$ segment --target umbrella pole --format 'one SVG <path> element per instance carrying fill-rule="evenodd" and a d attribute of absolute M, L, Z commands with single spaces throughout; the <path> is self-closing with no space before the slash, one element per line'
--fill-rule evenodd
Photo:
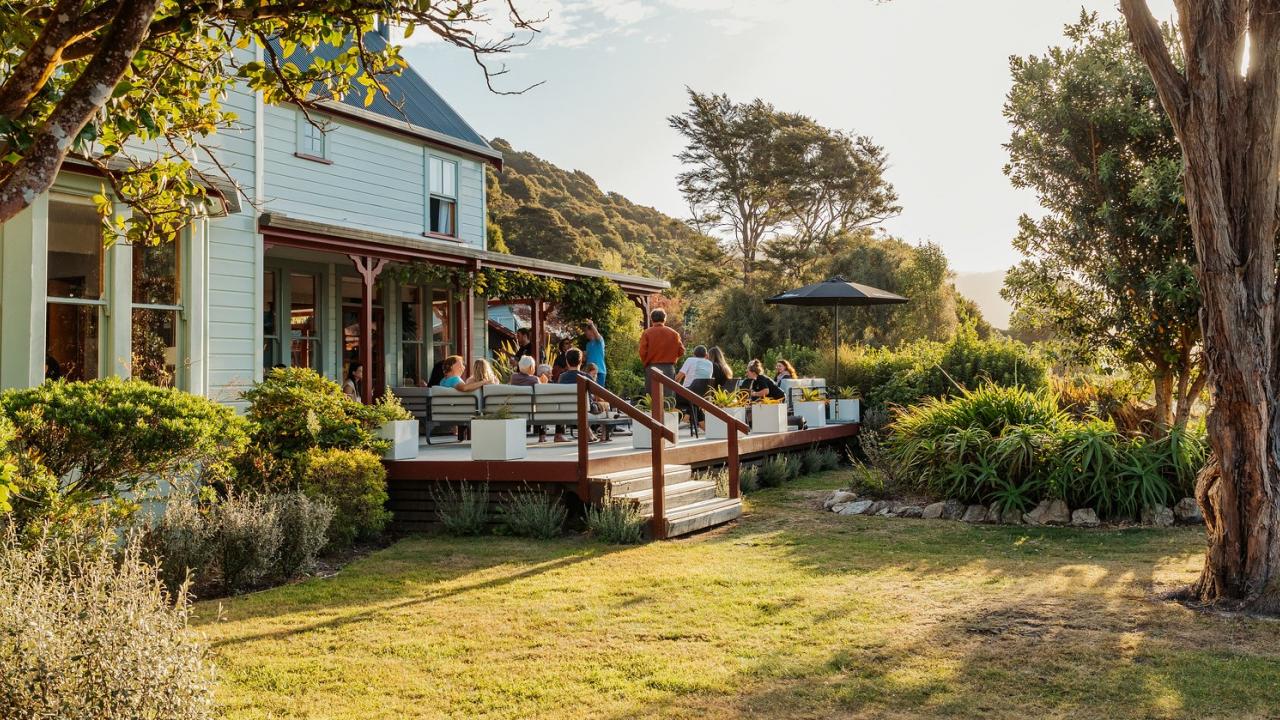
<path fill-rule="evenodd" d="M 838 354 L 839 344 L 838 340 L 839 336 L 839 304 L 834 307 L 833 349 L 833 369 L 834 377 L 832 389 L 838 388 L 839 384 L 839 377 Z"/>

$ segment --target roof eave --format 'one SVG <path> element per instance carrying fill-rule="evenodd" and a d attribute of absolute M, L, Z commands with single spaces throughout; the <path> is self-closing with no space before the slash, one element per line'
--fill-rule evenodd
<path fill-rule="evenodd" d="M 318 103 L 327 112 L 366 124 L 386 129 L 393 132 L 429 142 L 460 153 L 472 156 L 494 165 L 495 169 L 501 171 L 503 164 L 503 154 L 486 143 L 482 145 L 467 141 L 402 120 L 396 120 L 374 112 L 335 100 L 323 100 Z"/>

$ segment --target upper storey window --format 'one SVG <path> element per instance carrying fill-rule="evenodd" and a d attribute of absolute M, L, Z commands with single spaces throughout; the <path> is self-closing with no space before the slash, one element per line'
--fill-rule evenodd
<path fill-rule="evenodd" d="M 456 236 L 457 184 L 458 167 L 456 162 L 429 156 L 428 166 L 429 182 L 428 221 L 428 233 L 452 237 Z"/>
<path fill-rule="evenodd" d="M 297 112 L 297 148 L 296 155 L 303 158 L 325 162 L 329 162 L 328 158 L 327 137 L 323 130 L 310 122 L 303 113 Z"/>

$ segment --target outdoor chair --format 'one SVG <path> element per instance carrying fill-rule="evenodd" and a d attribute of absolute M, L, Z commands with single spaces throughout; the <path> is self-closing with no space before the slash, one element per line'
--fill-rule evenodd
<path fill-rule="evenodd" d="M 574 428 L 578 426 L 577 407 L 577 384 L 567 384 L 552 383 L 533 386 L 534 409 L 532 419 L 532 425 L 555 425 Z M 604 419 L 600 416 L 588 414 L 588 421 Z"/>
<path fill-rule="evenodd" d="M 690 420 L 691 437 L 699 437 L 699 423 L 704 417 L 701 409 L 692 403 L 682 398 L 677 399 L 677 408 L 685 410 Z M 713 385 L 713 379 L 696 379 L 691 381 L 688 390 L 703 398 Z"/>
<path fill-rule="evenodd" d="M 429 388 L 410 386 L 394 387 L 392 391 L 407 411 L 411 413 L 419 422 L 419 434 L 425 432 L 430 419 L 430 397 Z"/>
<path fill-rule="evenodd" d="M 531 422 L 534 410 L 534 387 L 501 384 L 484 386 L 481 390 L 482 394 L 483 410 L 486 414 L 500 411 L 504 407 L 508 409 L 513 416 L 525 419 L 527 423 Z"/>
<path fill-rule="evenodd" d="M 431 444 L 432 431 L 436 427 L 458 427 L 469 428 L 471 420 L 477 415 L 480 409 L 480 394 L 462 392 L 455 389 L 436 386 L 430 388 L 430 414 L 426 428 L 426 438 L 429 445 Z"/>

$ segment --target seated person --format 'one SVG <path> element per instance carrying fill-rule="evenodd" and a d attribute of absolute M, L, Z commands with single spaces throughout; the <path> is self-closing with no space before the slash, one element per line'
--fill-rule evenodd
<path fill-rule="evenodd" d="M 728 390 L 734 389 L 736 385 L 733 371 L 719 346 L 714 346 L 708 350 L 708 359 L 712 364 L 713 368 L 712 375 L 712 386 Z"/>
<path fill-rule="evenodd" d="M 544 363 L 538 365 L 537 368 L 536 373 L 541 383 L 547 383 L 551 382 L 551 377 L 553 370 L 551 365 Z"/>
<path fill-rule="evenodd" d="M 607 412 L 610 406 L 608 402 L 604 400 L 592 397 L 589 411 L 593 414 L 601 414 Z M 583 365 L 582 372 L 588 376 L 593 382 L 598 382 L 599 372 L 598 366 L 593 362 L 588 362 Z"/>
<path fill-rule="evenodd" d="M 557 354 L 552 364 L 551 381 L 558 382 L 560 376 L 567 368 L 567 361 L 566 356 L 568 352 L 573 346 L 572 338 L 564 337 L 558 341 L 557 350 Z"/>
<path fill-rule="evenodd" d="M 445 375 L 444 367 L 445 363 L 449 358 L 445 358 L 434 363 L 428 379 L 425 382 L 419 379 L 419 385 L 423 387 L 432 387 L 440 385 Z"/>
<path fill-rule="evenodd" d="M 497 384 L 497 379 L 487 361 L 483 359 L 477 359 L 474 364 L 472 376 L 464 381 L 462 375 L 465 364 L 464 359 L 460 356 L 455 355 L 444 358 L 443 367 L 444 376 L 438 386 L 452 388 L 462 392 L 473 392 L 487 384 Z"/>
<path fill-rule="evenodd" d="M 674 378 L 678 382 L 682 383 L 686 387 L 690 387 L 694 380 L 704 379 L 709 380 L 713 378 L 714 365 L 707 357 L 707 348 L 703 345 L 697 345 L 693 351 L 693 355 L 686 360 Z"/>
<path fill-rule="evenodd" d="M 519 386 L 532 386 L 540 384 L 546 381 L 534 373 L 536 363 L 533 357 L 529 355 L 523 355 L 518 359 L 516 370 L 512 373 L 509 384 Z"/>
<path fill-rule="evenodd" d="M 565 369 L 559 376 L 556 382 L 560 384 L 576 385 L 578 375 L 590 377 L 582 370 L 583 352 L 577 348 L 570 347 L 564 354 Z M 596 438 L 590 428 L 580 428 L 579 432 L 586 432 L 588 436 L 588 442 L 595 442 Z M 563 441 L 562 428 L 557 427 L 557 441 Z M 589 402 L 593 399 L 589 397 Z"/>
<path fill-rule="evenodd" d="M 746 370 L 746 379 L 745 388 L 753 400 L 758 400 L 766 398 L 781 400 L 785 399 L 785 394 L 774 380 L 764 375 L 761 360 L 753 359 L 748 364 Z"/>
<path fill-rule="evenodd" d="M 798 379 L 799 377 L 793 365 L 788 361 L 784 359 L 779 359 L 775 365 L 775 373 L 774 382 L 780 385 L 784 379 Z"/>

